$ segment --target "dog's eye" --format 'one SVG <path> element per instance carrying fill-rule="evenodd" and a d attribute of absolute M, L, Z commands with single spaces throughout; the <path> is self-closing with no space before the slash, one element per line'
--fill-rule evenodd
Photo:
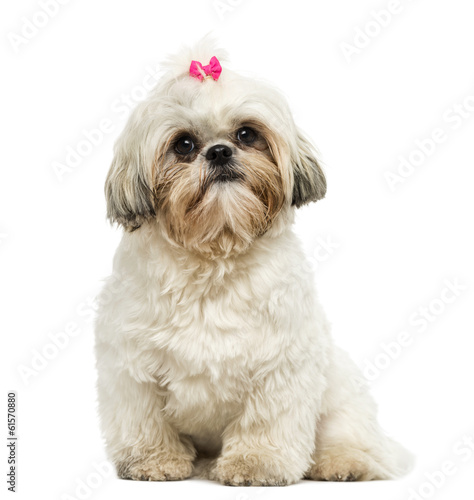
<path fill-rule="evenodd" d="M 237 132 L 237 139 L 241 142 L 248 145 L 253 143 L 255 140 L 257 136 L 256 132 L 251 128 L 249 127 L 241 127 Z"/>
<path fill-rule="evenodd" d="M 175 146 L 175 150 L 178 154 L 185 155 L 189 154 L 193 151 L 195 146 L 193 140 L 188 136 L 184 136 L 180 138 L 176 142 Z"/>

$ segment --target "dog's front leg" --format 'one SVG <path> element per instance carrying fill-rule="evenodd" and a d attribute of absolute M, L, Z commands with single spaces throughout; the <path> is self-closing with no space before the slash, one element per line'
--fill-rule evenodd
<path fill-rule="evenodd" d="M 192 464 L 195 452 L 190 440 L 180 435 L 164 417 L 162 412 L 163 402 L 158 390 L 157 384 L 150 382 L 139 382 L 126 372 L 108 372 L 104 365 L 98 364 L 99 377 L 98 381 L 100 416 L 109 456 L 116 466 L 118 477 L 125 479 L 157 481 L 185 479 L 191 475 L 193 468 Z"/>
<path fill-rule="evenodd" d="M 259 384 L 247 396 L 241 413 L 226 429 L 223 436 L 223 449 L 211 477 L 226 485 L 245 486 L 287 485 L 295 482 L 302 478 L 309 464 L 314 445 L 318 403 L 314 393 L 314 388 L 304 386 L 295 373 L 288 381 L 280 372 L 272 374 Z M 308 382 L 307 377 L 302 380 Z"/>

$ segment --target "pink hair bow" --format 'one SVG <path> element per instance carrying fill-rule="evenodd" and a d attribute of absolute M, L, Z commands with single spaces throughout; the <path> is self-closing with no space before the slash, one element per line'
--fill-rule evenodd
<path fill-rule="evenodd" d="M 191 76 L 197 78 L 201 81 L 208 76 L 212 76 L 213 79 L 217 81 L 222 71 L 222 68 L 217 58 L 214 55 L 210 60 L 209 64 L 204 66 L 198 61 L 192 61 L 190 67 L 189 71 Z"/>

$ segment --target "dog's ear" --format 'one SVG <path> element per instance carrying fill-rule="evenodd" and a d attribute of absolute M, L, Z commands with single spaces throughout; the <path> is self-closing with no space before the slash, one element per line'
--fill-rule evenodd
<path fill-rule="evenodd" d="M 140 138 L 132 135 L 127 126 L 117 142 L 114 153 L 114 158 L 105 183 L 105 191 L 107 203 L 107 218 L 112 222 L 116 222 L 129 231 L 137 229 L 147 220 L 156 215 L 151 177 L 151 169 L 147 164 L 147 159 L 140 143 Z"/>
<path fill-rule="evenodd" d="M 296 152 L 292 160 L 294 184 L 293 189 L 292 205 L 299 207 L 308 203 L 322 199 L 326 193 L 326 179 L 310 142 L 305 138 L 301 132 L 298 132 L 296 144 Z"/>

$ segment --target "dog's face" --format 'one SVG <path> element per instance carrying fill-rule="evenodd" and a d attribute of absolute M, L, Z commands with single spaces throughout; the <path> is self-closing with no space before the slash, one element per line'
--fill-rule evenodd
<path fill-rule="evenodd" d="M 294 207 L 322 198 L 326 188 L 325 179 L 309 144 L 297 130 L 283 97 L 272 88 L 224 70 L 218 82 L 208 77 L 201 82 L 185 73 L 165 78 L 145 101 L 136 108 L 116 146 L 115 157 L 107 179 L 106 188 L 109 218 L 132 231 L 147 223 L 158 224 L 172 241 L 188 249 L 214 256 L 244 251 L 258 237 L 268 232 L 271 227 Z"/>
<path fill-rule="evenodd" d="M 196 248 L 206 246 L 215 250 L 216 245 L 224 249 L 245 247 L 256 237 L 266 232 L 283 207 L 290 180 L 279 167 L 271 133 L 261 124 L 247 116 L 239 117 L 230 112 L 229 116 L 201 117 L 196 123 L 177 131 L 171 136 L 168 146 L 159 159 L 155 184 L 157 205 L 162 210 L 169 234 L 184 246 Z"/>

